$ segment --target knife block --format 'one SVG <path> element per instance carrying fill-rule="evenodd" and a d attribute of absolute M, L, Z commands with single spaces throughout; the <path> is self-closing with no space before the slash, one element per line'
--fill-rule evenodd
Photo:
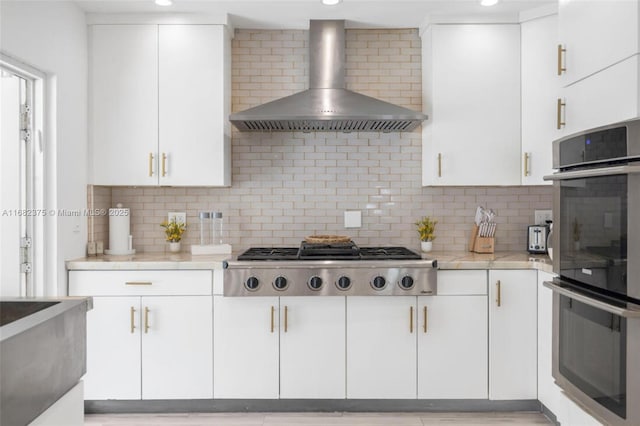
<path fill-rule="evenodd" d="M 479 227 L 474 222 L 472 229 L 469 242 L 469 251 L 477 253 L 494 253 L 495 249 L 495 237 L 483 237 L 479 236 Z"/>

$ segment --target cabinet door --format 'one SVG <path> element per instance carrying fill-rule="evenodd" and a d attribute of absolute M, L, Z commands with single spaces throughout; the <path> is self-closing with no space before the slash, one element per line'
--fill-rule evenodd
<path fill-rule="evenodd" d="M 537 399 L 537 275 L 535 270 L 490 270 L 489 275 L 489 399 Z"/>
<path fill-rule="evenodd" d="M 521 125 L 522 143 L 522 185 L 539 185 L 552 183 L 543 181 L 544 176 L 552 173 L 552 141 L 557 137 L 555 100 L 559 91 L 559 84 L 555 67 L 557 56 L 554 50 L 557 46 L 557 15 L 540 18 L 521 23 L 522 97 L 522 121 Z"/>
<path fill-rule="evenodd" d="M 300 398 L 345 399 L 345 297 L 280 297 L 280 398 Z"/>
<path fill-rule="evenodd" d="M 279 370 L 278 297 L 232 297 L 214 296 L 214 398 L 231 398 L 274 399 L 279 397 Z"/>
<path fill-rule="evenodd" d="M 90 29 L 90 130 L 93 164 L 93 183 L 103 185 L 152 185 L 158 183 L 157 164 L 158 124 L 158 38 L 156 25 L 92 25 Z"/>
<path fill-rule="evenodd" d="M 423 96 L 429 119 L 423 125 L 423 185 L 519 185 L 521 168 L 520 119 L 520 25 L 433 25 L 423 40 L 424 75 Z"/>
<path fill-rule="evenodd" d="M 487 398 L 488 378 L 488 352 L 487 295 L 483 296 L 446 296 L 418 297 L 419 328 L 418 333 L 418 398 L 433 399 L 462 399 Z"/>
<path fill-rule="evenodd" d="M 224 54 L 225 28 L 220 25 L 159 25 L 159 131 L 160 185 L 228 185 L 229 133 L 225 126 L 227 113 L 225 109 L 228 93 L 224 93 L 226 76 Z"/>
<path fill-rule="evenodd" d="M 561 94 L 565 104 L 563 108 L 563 117 L 566 124 L 558 133 L 559 137 L 577 132 L 633 118 L 640 116 L 639 99 L 639 67 L 640 55 L 637 55 L 563 89 Z"/>
<path fill-rule="evenodd" d="M 140 297 L 93 297 L 93 309 L 87 312 L 87 372 L 84 378 L 85 388 L 85 399 L 90 400 L 122 399 L 127 400 L 141 399 L 141 365 L 140 344 L 141 340 L 140 303 Z"/>
<path fill-rule="evenodd" d="M 416 348 L 417 325 L 416 320 L 416 297 L 367 296 L 347 298 L 347 398 L 370 398 L 403 399 L 416 398 Z"/>
<path fill-rule="evenodd" d="M 566 69 L 561 78 L 562 84 L 565 86 L 584 78 L 639 52 L 638 46 L 639 40 L 638 32 L 639 8 L 637 0 L 574 0 L 574 1 L 559 1 L 559 22 L 560 42 L 566 50 L 564 57 L 564 64 Z"/>
<path fill-rule="evenodd" d="M 141 311 L 142 325 L 142 399 L 209 399 L 213 397 L 212 296 L 153 296 L 142 298 Z"/>

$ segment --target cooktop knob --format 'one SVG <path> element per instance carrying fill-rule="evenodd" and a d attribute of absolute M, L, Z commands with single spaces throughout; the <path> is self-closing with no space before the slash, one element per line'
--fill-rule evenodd
<path fill-rule="evenodd" d="M 260 283 L 259 282 L 258 278 L 254 277 L 256 276 L 251 276 L 246 280 L 245 284 L 245 288 L 250 291 L 254 291 L 258 289 Z"/>
<path fill-rule="evenodd" d="M 320 277 L 316 276 L 312 276 L 308 281 L 308 285 L 311 290 L 319 290 L 322 286 L 322 280 Z"/>
<path fill-rule="evenodd" d="M 380 276 L 375 276 L 377 277 L 374 277 L 371 283 L 371 285 L 374 289 L 379 290 L 383 289 L 386 285 L 386 281 L 384 277 Z"/>
<path fill-rule="evenodd" d="M 349 280 L 351 279 L 346 276 L 342 276 L 337 280 L 336 284 L 339 289 L 344 290 L 348 290 L 351 285 L 351 281 Z"/>
<path fill-rule="evenodd" d="M 412 288 L 414 284 L 414 279 L 410 276 L 405 276 L 401 279 L 400 284 L 401 288 L 407 290 Z"/>
<path fill-rule="evenodd" d="M 288 283 L 286 278 L 282 276 L 277 276 L 279 277 L 276 277 L 273 283 L 274 288 L 277 290 L 283 290 L 287 288 L 288 284 Z"/>

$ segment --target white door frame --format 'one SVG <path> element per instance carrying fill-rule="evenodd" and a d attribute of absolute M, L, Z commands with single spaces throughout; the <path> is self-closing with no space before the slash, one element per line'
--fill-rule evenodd
<path fill-rule="evenodd" d="M 27 150 L 29 168 L 27 172 L 31 181 L 31 189 L 29 197 L 26 201 L 28 229 L 30 229 L 32 243 L 30 257 L 32 267 L 30 275 L 25 288 L 20 288 L 20 295 L 29 297 L 50 296 L 56 294 L 51 292 L 51 285 L 44 282 L 44 276 L 55 276 L 56 230 L 56 221 L 55 214 L 50 215 L 51 209 L 47 210 L 45 200 L 55 200 L 55 167 L 55 152 L 47 148 L 45 137 L 45 128 L 47 119 L 45 112 L 46 74 L 31 66 L 0 52 L 0 68 L 17 76 L 27 81 L 27 96 L 30 104 L 31 114 L 29 126 L 30 132 L 31 148 Z"/>

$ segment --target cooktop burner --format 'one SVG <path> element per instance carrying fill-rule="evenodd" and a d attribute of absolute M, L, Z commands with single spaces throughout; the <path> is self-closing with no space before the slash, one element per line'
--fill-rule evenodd
<path fill-rule="evenodd" d="M 251 248 L 239 255 L 237 260 L 242 261 L 280 261 L 303 260 L 414 260 L 421 259 L 421 255 L 404 247 L 358 247 L 354 242 L 342 243 L 320 244 L 302 242 L 299 248 L 286 247 L 282 248 L 273 247 L 265 248 Z"/>

